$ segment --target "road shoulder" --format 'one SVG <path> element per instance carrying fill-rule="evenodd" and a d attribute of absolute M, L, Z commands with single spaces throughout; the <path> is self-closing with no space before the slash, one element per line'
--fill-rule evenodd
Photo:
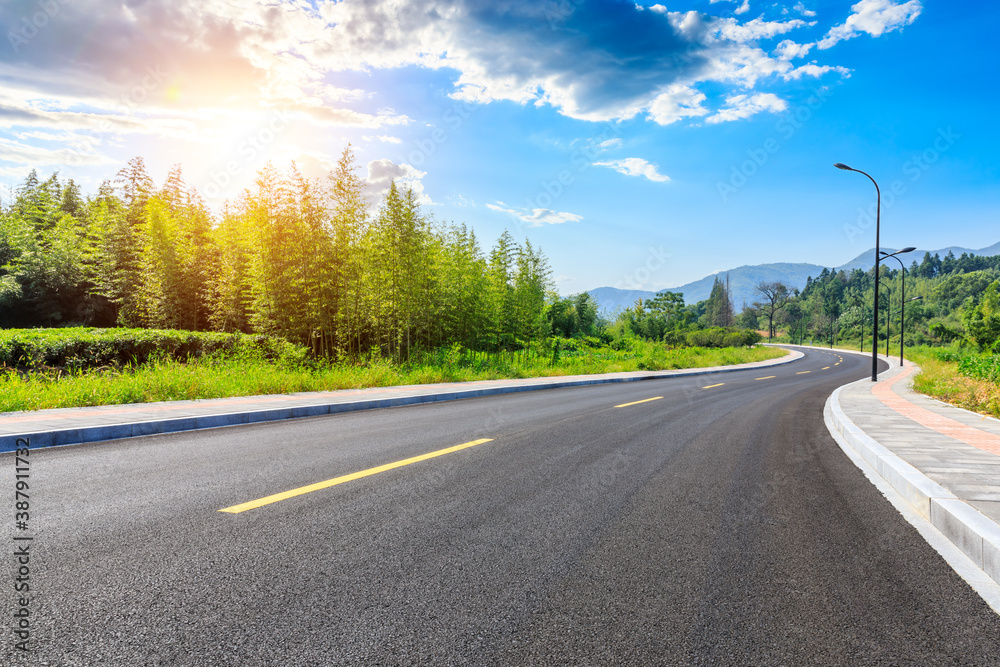
<path fill-rule="evenodd" d="M 380 388 L 138 404 L 59 409 L 0 414 L 0 452 L 10 452 L 19 447 L 18 442 L 27 440 L 32 448 L 70 445 L 150 435 L 384 408 L 520 392 L 622 382 L 629 382 L 733 372 L 789 364 L 804 356 L 802 352 L 789 349 L 790 355 L 769 360 L 729 366 L 657 371 L 644 371 L 586 375 L 402 386 Z"/>
<path fill-rule="evenodd" d="M 882 357 L 891 367 L 879 376 L 878 384 L 865 379 L 838 388 L 827 401 L 824 418 L 831 433 L 842 448 L 951 566 L 1000 614 L 1000 427 L 1000 421 L 972 414 L 915 393 L 910 388 L 913 374 L 920 369 L 908 363 L 901 369 L 897 360 Z"/>

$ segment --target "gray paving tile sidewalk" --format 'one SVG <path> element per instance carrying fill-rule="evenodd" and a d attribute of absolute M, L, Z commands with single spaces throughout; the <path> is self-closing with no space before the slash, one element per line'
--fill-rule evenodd
<path fill-rule="evenodd" d="M 883 403 L 872 393 L 870 383 L 847 386 L 840 394 L 841 407 L 851 420 L 872 438 L 931 479 L 996 522 L 1000 523 L 1000 456 L 943 434 L 900 414 Z M 1000 421 L 963 410 L 912 391 L 912 376 L 892 386 L 892 392 L 917 406 L 941 416 L 1000 437 Z"/>
<path fill-rule="evenodd" d="M 721 373 L 786 364 L 802 357 L 802 352 L 793 351 L 790 355 L 771 360 L 740 365 L 664 371 L 650 371 L 419 385 L 349 390 L 121 405 L 0 413 L 0 452 L 14 450 L 18 438 L 30 437 L 31 447 L 73 444 L 145 435 L 310 416 L 543 389 Z"/>
<path fill-rule="evenodd" d="M 913 365 L 908 377 L 899 377 L 906 372 L 896 361 L 889 360 L 891 369 L 879 376 L 879 384 L 864 380 L 840 387 L 829 399 L 825 413 L 828 425 L 843 446 L 850 447 L 915 510 L 971 561 L 972 570 L 948 560 L 995 610 L 1000 614 L 1000 421 L 969 412 L 914 392 L 912 388 Z"/>

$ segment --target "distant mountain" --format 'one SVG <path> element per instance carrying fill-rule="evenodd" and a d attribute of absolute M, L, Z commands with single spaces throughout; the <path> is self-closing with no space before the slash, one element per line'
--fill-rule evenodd
<path fill-rule="evenodd" d="M 808 277 L 817 275 L 822 272 L 823 266 L 804 263 L 775 263 L 740 267 L 708 276 L 702 279 L 670 290 L 684 294 L 685 303 L 692 304 L 708 298 L 716 277 L 724 282 L 728 274 L 734 306 L 738 312 L 745 301 L 748 305 L 758 298 L 754 291 L 756 285 L 764 281 L 770 282 L 781 281 L 788 285 L 800 288 L 804 286 Z"/>
<path fill-rule="evenodd" d="M 926 251 L 922 249 L 918 249 L 904 255 L 899 256 L 907 269 L 914 260 L 918 262 L 922 261 L 925 252 L 929 252 L 931 256 L 937 254 L 943 259 L 951 251 L 956 258 L 965 253 L 981 256 L 989 256 L 1000 255 L 1000 242 L 990 247 L 978 250 L 954 246 L 936 250 Z M 874 246 L 859 255 L 852 260 L 836 268 L 837 271 L 844 270 L 848 273 L 857 268 L 864 270 L 871 268 L 874 258 Z M 891 254 L 899 249 L 893 248 L 879 248 Z M 890 259 L 890 264 L 898 268 L 898 263 Z"/>
<path fill-rule="evenodd" d="M 716 277 L 724 281 L 728 272 L 734 306 L 739 312 L 745 303 L 749 304 L 759 298 L 755 292 L 755 286 L 764 281 L 772 282 L 780 281 L 793 288 L 803 289 L 808 277 L 817 277 L 827 267 L 804 263 L 775 263 L 743 266 L 710 275 L 694 282 L 660 291 L 680 292 L 684 297 L 685 303 L 693 304 L 708 298 Z M 600 287 L 589 292 L 605 315 L 610 315 L 616 310 L 631 307 L 638 298 L 647 299 L 654 297 L 657 292 L 641 290 L 624 290 L 612 287 Z M 907 269 L 915 259 L 919 264 L 926 252 L 943 257 L 950 251 L 957 257 L 964 253 L 982 256 L 1000 255 L 1000 242 L 978 250 L 959 247 L 951 247 L 927 251 L 920 249 L 900 256 Z M 874 247 L 832 270 L 849 272 L 856 268 L 866 270 L 871 267 L 874 257 Z M 892 253 L 898 249 L 886 247 L 885 252 Z"/>
<path fill-rule="evenodd" d="M 616 311 L 632 307 L 638 298 L 645 300 L 654 297 L 656 292 L 640 290 L 625 290 L 612 287 L 602 287 L 588 291 L 592 298 L 597 302 L 599 310 L 606 315 L 610 315 Z"/>

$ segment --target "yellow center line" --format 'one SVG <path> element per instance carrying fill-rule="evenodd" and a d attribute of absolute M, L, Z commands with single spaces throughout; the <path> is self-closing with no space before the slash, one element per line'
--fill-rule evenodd
<path fill-rule="evenodd" d="M 810 371 L 802 371 L 800 372 L 795 373 L 797 374 L 806 374 L 812 372 Z"/>
<path fill-rule="evenodd" d="M 218 511 L 235 514 L 297 496 L 324 489 L 347 482 L 440 456 L 458 451 L 492 441 L 494 439 L 479 439 L 473 441 L 402 460 L 305 486 L 222 509 Z"/>
<path fill-rule="evenodd" d="M 628 403 L 614 406 L 616 408 L 621 408 L 639 404 L 657 400 L 664 398 L 660 395 L 659 397 L 655 397 L 633 402 Z"/>
<path fill-rule="evenodd" d="M 726 383 L 717 383 L 719 384 L 715 384 L 703 387 L 703 389 L 713 388 L 715 387 L 722 386 Z"/>
<path fill-rule="evenodd" d="M 764 377 L 756 378 L 756 380 L 760 380 L 769 379 L 775 378 L 777 376 L 766 376 Z"/>
<path fill-rule="evenodd" d="M 826 370 L 832 367 L 827 366 L 829 367 L 825 367 L 821 369 L 823 370 Z"/>

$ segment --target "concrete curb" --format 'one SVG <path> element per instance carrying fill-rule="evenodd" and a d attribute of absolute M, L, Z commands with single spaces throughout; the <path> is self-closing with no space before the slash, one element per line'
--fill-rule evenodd
<path fill-rule="evenodd" d="M 641 375 L 623 376 L 619 374 L 594 375 L 585 379 L 544 381 L 527 384 L 390 397 L 386 398 L 294 406 L 270 409 L 203 415 L 76 428 L 0 435 L 0 453 L 13 451 L 29 440 L 31 448 L 72 445 L 157 434 L 161 434 L 341 413 L 403 406 L 521 392 L 592 385 L 684 377 L 741 371 L 787 364 L 802 358 L 804 353 L 789 349 L 790 355 L 776 359 L 733 366 L 649 372 Z"/>
<path fill-rule="evenodd" d="M 867 378 L 843 386 L 834 391 L 825 403 L 824 416 L 828 428 L 836 440 L 838 435 L 884 479 L 913 509 L 946 537 L 996 584 L 1000 584 L 1000 527 L 977 510 L 897 456 L 868 435 L 848 417 L 841 407 L 839 399 L 841 391 L 847 387 L 871 381 Z M 898 361 L 882 358 L 890 363 L 890 370 L 884 374 L 890 377 L 901 371 Z"/>

